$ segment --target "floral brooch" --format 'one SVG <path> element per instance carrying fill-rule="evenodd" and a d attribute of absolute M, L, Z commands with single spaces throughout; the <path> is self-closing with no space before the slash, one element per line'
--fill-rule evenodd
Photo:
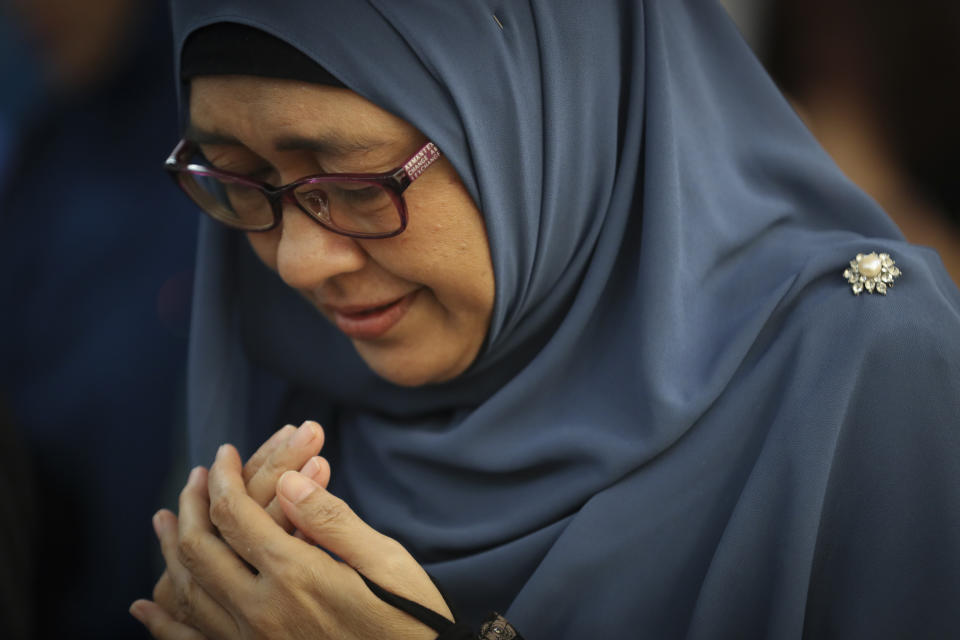
<path fill-rule="evenodd" d="M 850 260 L 849 267 L 843 271 L 843 276 L 851 286 L 854 294 L 859 295 L 864 291 L 886 295 L 888 289 L 893 286 L 895 280 L 901 276 L 901 272 L 892 258 L 886 253 L 872 252 L 868 254 L 857 254 L 854 260 Z"/>

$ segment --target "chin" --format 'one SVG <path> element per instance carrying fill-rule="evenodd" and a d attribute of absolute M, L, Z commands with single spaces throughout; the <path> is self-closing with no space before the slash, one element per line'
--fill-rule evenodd
<path fill-rule="evenodd" d="M 398 386 L 411 388 L 446 382 L 455 378 L 468 368 L 473 359 L 469 358 L 464 364 L 460 358 L 443 358 L 438 360 L 435 355 L 431 357 L 412 353 L 384 353 L 393 349 L 377 349 L 355 341 L 354 345 L 362 359 L 378 376 Z"/>

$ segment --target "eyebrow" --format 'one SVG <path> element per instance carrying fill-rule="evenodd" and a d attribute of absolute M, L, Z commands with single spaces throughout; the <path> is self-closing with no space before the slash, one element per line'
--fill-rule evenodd
<path fill-rule="evenodd" d="M 387 145 L 385 141 L 354 137 L 349 137 L 334 135 L 312 138 L 298 136 L 289 136 L 278 138 L 275 142 L 275 150 L 280 151 L 304 150 L 332 156 L 341 156 L 359 153 L 367 153 Z"/>
<path fill-rule="evenodd" d="M 387 141 L 358 137 L 352 137 L 332 134 L 315 138 L 295 135 L 280 137 L 274 141 L 274 146 L 277 151 L 294 151 L 305 150 L 332 157 L 337 157 L 360 153 L 367 153 L 387 145 Z M 187 127 L 183 138 L 199 144 L 244 146 L 242 142 L 234 136 L 221 132 L 204 130 L 195 126 L 191 123 Z"/>
<path fill-rule="evenodd" d="M 201 129 L 189 122 L 183 135 L 184 139 L 198 144 L 227 145 L 243 145 L 238 139 L 230 135 L 214 131 L 209 131 Z"/>

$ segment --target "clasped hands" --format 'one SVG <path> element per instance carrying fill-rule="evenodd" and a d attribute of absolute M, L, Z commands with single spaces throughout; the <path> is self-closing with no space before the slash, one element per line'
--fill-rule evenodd
<path fill-rule="evenodd" d="M 376 597 L 363 582 L 360 573 L 387 590 L 415 601 L 451 619 L 447 604 L 427 574 L 400 543 L 374 530 L 357 516 L 346 503 L 326 491 L 331 469 L 325 459 L 317 456 L 323 444 L 323 432 L 319 425 L 308 420 L 298 428 L 288 425 L 278 431 L 243 465 L 237 452 L 231 445 L 222 445 L 210 470 L 195 467 L 179 497 L 179 515 L 162 509 L 152 519 L 167 567 L 154 589 L 153 600 L 136 600 L 129 610 L 159 640 L 328 638 L 347 639 L 431 639 L 437 632 Z"/>

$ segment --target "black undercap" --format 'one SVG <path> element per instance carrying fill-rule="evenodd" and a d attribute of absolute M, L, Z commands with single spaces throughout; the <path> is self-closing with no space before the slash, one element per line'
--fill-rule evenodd
<path fill-rule="evenodd" d="M 312 59 L 291 45 L 259 29 L 236 23 L 221 22 L 203 27 L 193 32 L 187 39 L 182 50 L 181 69 L 181 80 L 185 82 L 196 76 L 215 75 L 247 75 L 296 80 L 344 88 L 346 86 Z"/>

